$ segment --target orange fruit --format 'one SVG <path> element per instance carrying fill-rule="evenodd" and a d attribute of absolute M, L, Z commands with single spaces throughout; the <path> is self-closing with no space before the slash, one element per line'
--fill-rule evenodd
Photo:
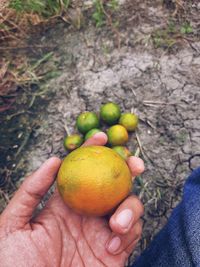
<path fill-rule="evenodd" d="M 66 204 L 80 214 L 100 216 L 106 215 L 111 211 L 124 199 L 125 199 L 130 192 L 132 187 L 131 174 L 129 169 L 126 163 L 116 152 L 109 148 L 102 146 L 90 146 L 88 147 L 82 147 L 75 150 L 66 157 L 60 167 L 57 177 L 57 185 L 61 196 Z"/>
<path fill-rule="evenodd" d="M 107 132 L 108 138 L 108 143 L 113 146 L 121 145 L 125 144 L 128 140 L 128 133 L 125 127 L 124 127 L 120 125 L 115 125 L 111 127 L 110 127 Z"/>
<path fill-rule="evenodd" d="M 118 153 L 124 160 L 126 160 L 133 154 L 124 146 L 114 146 L 112 149 Z"/>
<path fill-rule="evenodd" d="M 125 113 L 121 115 L 119 122 L 119 124 L 123 126 L 129 131 L 133 131 L 137 128 L 138 124 L 138 116 L 135 114 L 129 113 Z"/>
<path fill-rule="evenodd" d="M 117 123 L 120 117 L 121 113 L 119 105 L 115 104 L 117 103 L 109 102 L 111 103 L 107 103 L 101 106 L 100 111 L 100 116 L 103 121 L 110 125 Z"/>
<path fill-rule="evenodd" d="M 78 134 L 74 134 L 72 135 L 66 136 L 66 138 L 64 140 L 64 147 L 68 150 L 70 151 L 75 149 L 81 146 L 83 142 L 83 138 L 79 135 Z"/>
<path fill-rule="evenodd" d="M 84 134 L 88 132 L 89 131 L 94 128 L 98 128 L 99 126 L 99 119 L 96 114 L 96 113 L 87 111 L 80 114 L 77 119 L 76 124 L 79 131 L 80 132 Z"/>

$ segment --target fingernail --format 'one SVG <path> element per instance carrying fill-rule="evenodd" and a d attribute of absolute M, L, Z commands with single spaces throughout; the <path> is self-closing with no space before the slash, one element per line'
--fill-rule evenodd
<path fill-rule="evenodd" d="M 96 138 L 96 137 L 99 138 L 97 137 L 102 137 L 103 136 L 104 138 L 105 134 L 104 132 L 100 132 L 96 133 L 92 136 Z"/>
<path fill-rule="evenodd" d="M 128 227 L 131 222 L 133 218 L 133 214 L 132 210 L 128 209 L 126 209 L 124 210 L 117 215 L 116 219 L 116 223 L 122 227 L 123 228 L 128 228 Z"/>
<path fill-rule="evenodd" d="M 119 248 L 121 244 L 121 239 L 118 237 L 116 236 L 112 238 L 108 245 L 108 251 L 111 253 L 115 253 Z"/>

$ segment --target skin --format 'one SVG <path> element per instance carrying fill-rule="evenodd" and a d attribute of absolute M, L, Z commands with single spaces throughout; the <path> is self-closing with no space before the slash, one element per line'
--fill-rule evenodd
<path fill-rule="evenodd" d="M 53 183 L 61 163 L 60 159 L 53 157 L 48 160 L 34 173 L 27 177 L 6 208 L 0 217 L 0 266 L 5 267 L 17 266 L 24 267 L 52 267 L 62 266 L 83 267 L 108 267 L 113 266 L 117 267 L 124 266 L 128 257 L 135 247 L 141 236 L 142 230 L 142 225 L 140 218 L 143 213 L 143 206 L 139 199 L 135 196 L 130 196 L 125 200 L 121 204 L 110 218 L 88 217 L 79 215 L 67 207 L 63 202 L 56 190 L 43 209 L 36 215 L 35 210 L 42 198 L 47 192 Z M 144 165 L 141 159 L 134 157 L 130 157 L 127 162 L 134 177 L 144 171 Z M 91 145 L 104 145 L 107 141 L 107 136 L 103 133 L 98 133 L 84 143 L 84 146 Z M 133 213 L 133 217 L 127 227 L 122 227 L 117 221 L 117 216 L 123 211 L 128 210 Z M 110 242 L 114 237 L 115 241 L 114 246 L 109 246 Z"/>

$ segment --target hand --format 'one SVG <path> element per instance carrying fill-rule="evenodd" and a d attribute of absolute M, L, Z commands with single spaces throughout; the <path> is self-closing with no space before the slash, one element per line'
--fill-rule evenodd
<path fill-rule="evenodd" d="M 75 267 L 117 267 L 125 265 L 126 260 L 136 245 L 141 236 L 142 226 L 140 219 L 143 213 L 143 207 L 139 199 L 134 196 L 129 196 L 117 209 L 108 222 L 105 218 L 81 216 L 66 206 L 56 190 L 41 212 L 33 218 L 33 214 L 37 206 L 50 187 L 53 183 L 61 163 L 60 159 L 53 157 L 48 160 L 34 173 L 25 180 L 8 205 L 0 217 L 0 266 L 3 267 L 55 267 L 62 266 L 66 267 L 70 266 Z M 135 176 L 143 172 L 144 168 L 143 162 L 139 158 L 129 157 L 128 164 L 133 176 Z M 84 145 L 104 145 L 107 139 L 104 133 L 98 133 L 87 141 Z"/>

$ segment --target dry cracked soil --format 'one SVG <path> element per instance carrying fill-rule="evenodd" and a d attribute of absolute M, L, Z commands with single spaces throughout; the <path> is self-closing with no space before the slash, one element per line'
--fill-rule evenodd
<path fill-rule="evenodd" d="M 165 224 L 173 209 L 181 199 L 183 185 L 191 170 L 199 165 L 200 145 L 200 48 L 199 29 L 196 23 L 200 8 L 197 1 L 187 7 L 187 17 L 193 26 L 194 33 L 169 49 L 153 45 L 152 37 L 158 29 L 162 29 L 171 16 L 173 11 L 164 6 L 158 0 L 153 4 L 148 1 L 134 3 L 131 1 L 120 1 L 120 11 L 118 15 L 121 44 L 120 50 L 118 47 L 119 41 L 113 31 L 107 27 L 97 29 L 91 23 L 79 31 L 64 23 L 60 23 L 47 31 L 48 32 L 36 41 L 41 44 L 54 44 L 57 48 L 53 51 L 60 70 L 60 75 L 42 85 L 41 93 L 36 96 L 30 110 L 9 118 L 9 125 L 15 125 L 15 129 L 5 132 L 1 128 L 3 140 L 8 148 L 2 154 L 1 168 L 5 171 L 7 165 L 6 174 L 12 173 L 13 183 L 17 188 L 26 175 L 40 166 L 43 161 L 53 155 L 63 157 L 66 153 L 63 147 L 63 138 L 66 134 L 65 130 L 66 126 L 69 132 L 74 132 L 76 118 L 79 113 L 86 110 L 98 112 L 101 104 L 110 101 L 118 103 L 123 111 L 132 111 L 139 115 L 140 121 L 137 136 L 141 142 L 142 150 L 141 156 L 145 162 L 146 169 L 143 175 L 136 179 L 134 192 L 140 196 L 145 206 L 144 229 L 142 240 L 129 260 L 130 263 L 146 247 L 155 235 Z M 128 144 L 132 151 L 135 151 L 138 145 L 135 134 L 133 134 Z M 1 211 L 6 204 L 5 196 L 1 201 Z M 13 135 L 18 136 L 19 141 L 17 145 Z M 26 101 L 30 101 L 30 97 L 26 97 Z M 10 136 L 10 142 L 5 140 Z M 181 17 L 178 26 L 182 23 Z M 10 116 L 9 112 L 3 115 Z M 17 103 L 22 104 L 19 99 Z"/>

